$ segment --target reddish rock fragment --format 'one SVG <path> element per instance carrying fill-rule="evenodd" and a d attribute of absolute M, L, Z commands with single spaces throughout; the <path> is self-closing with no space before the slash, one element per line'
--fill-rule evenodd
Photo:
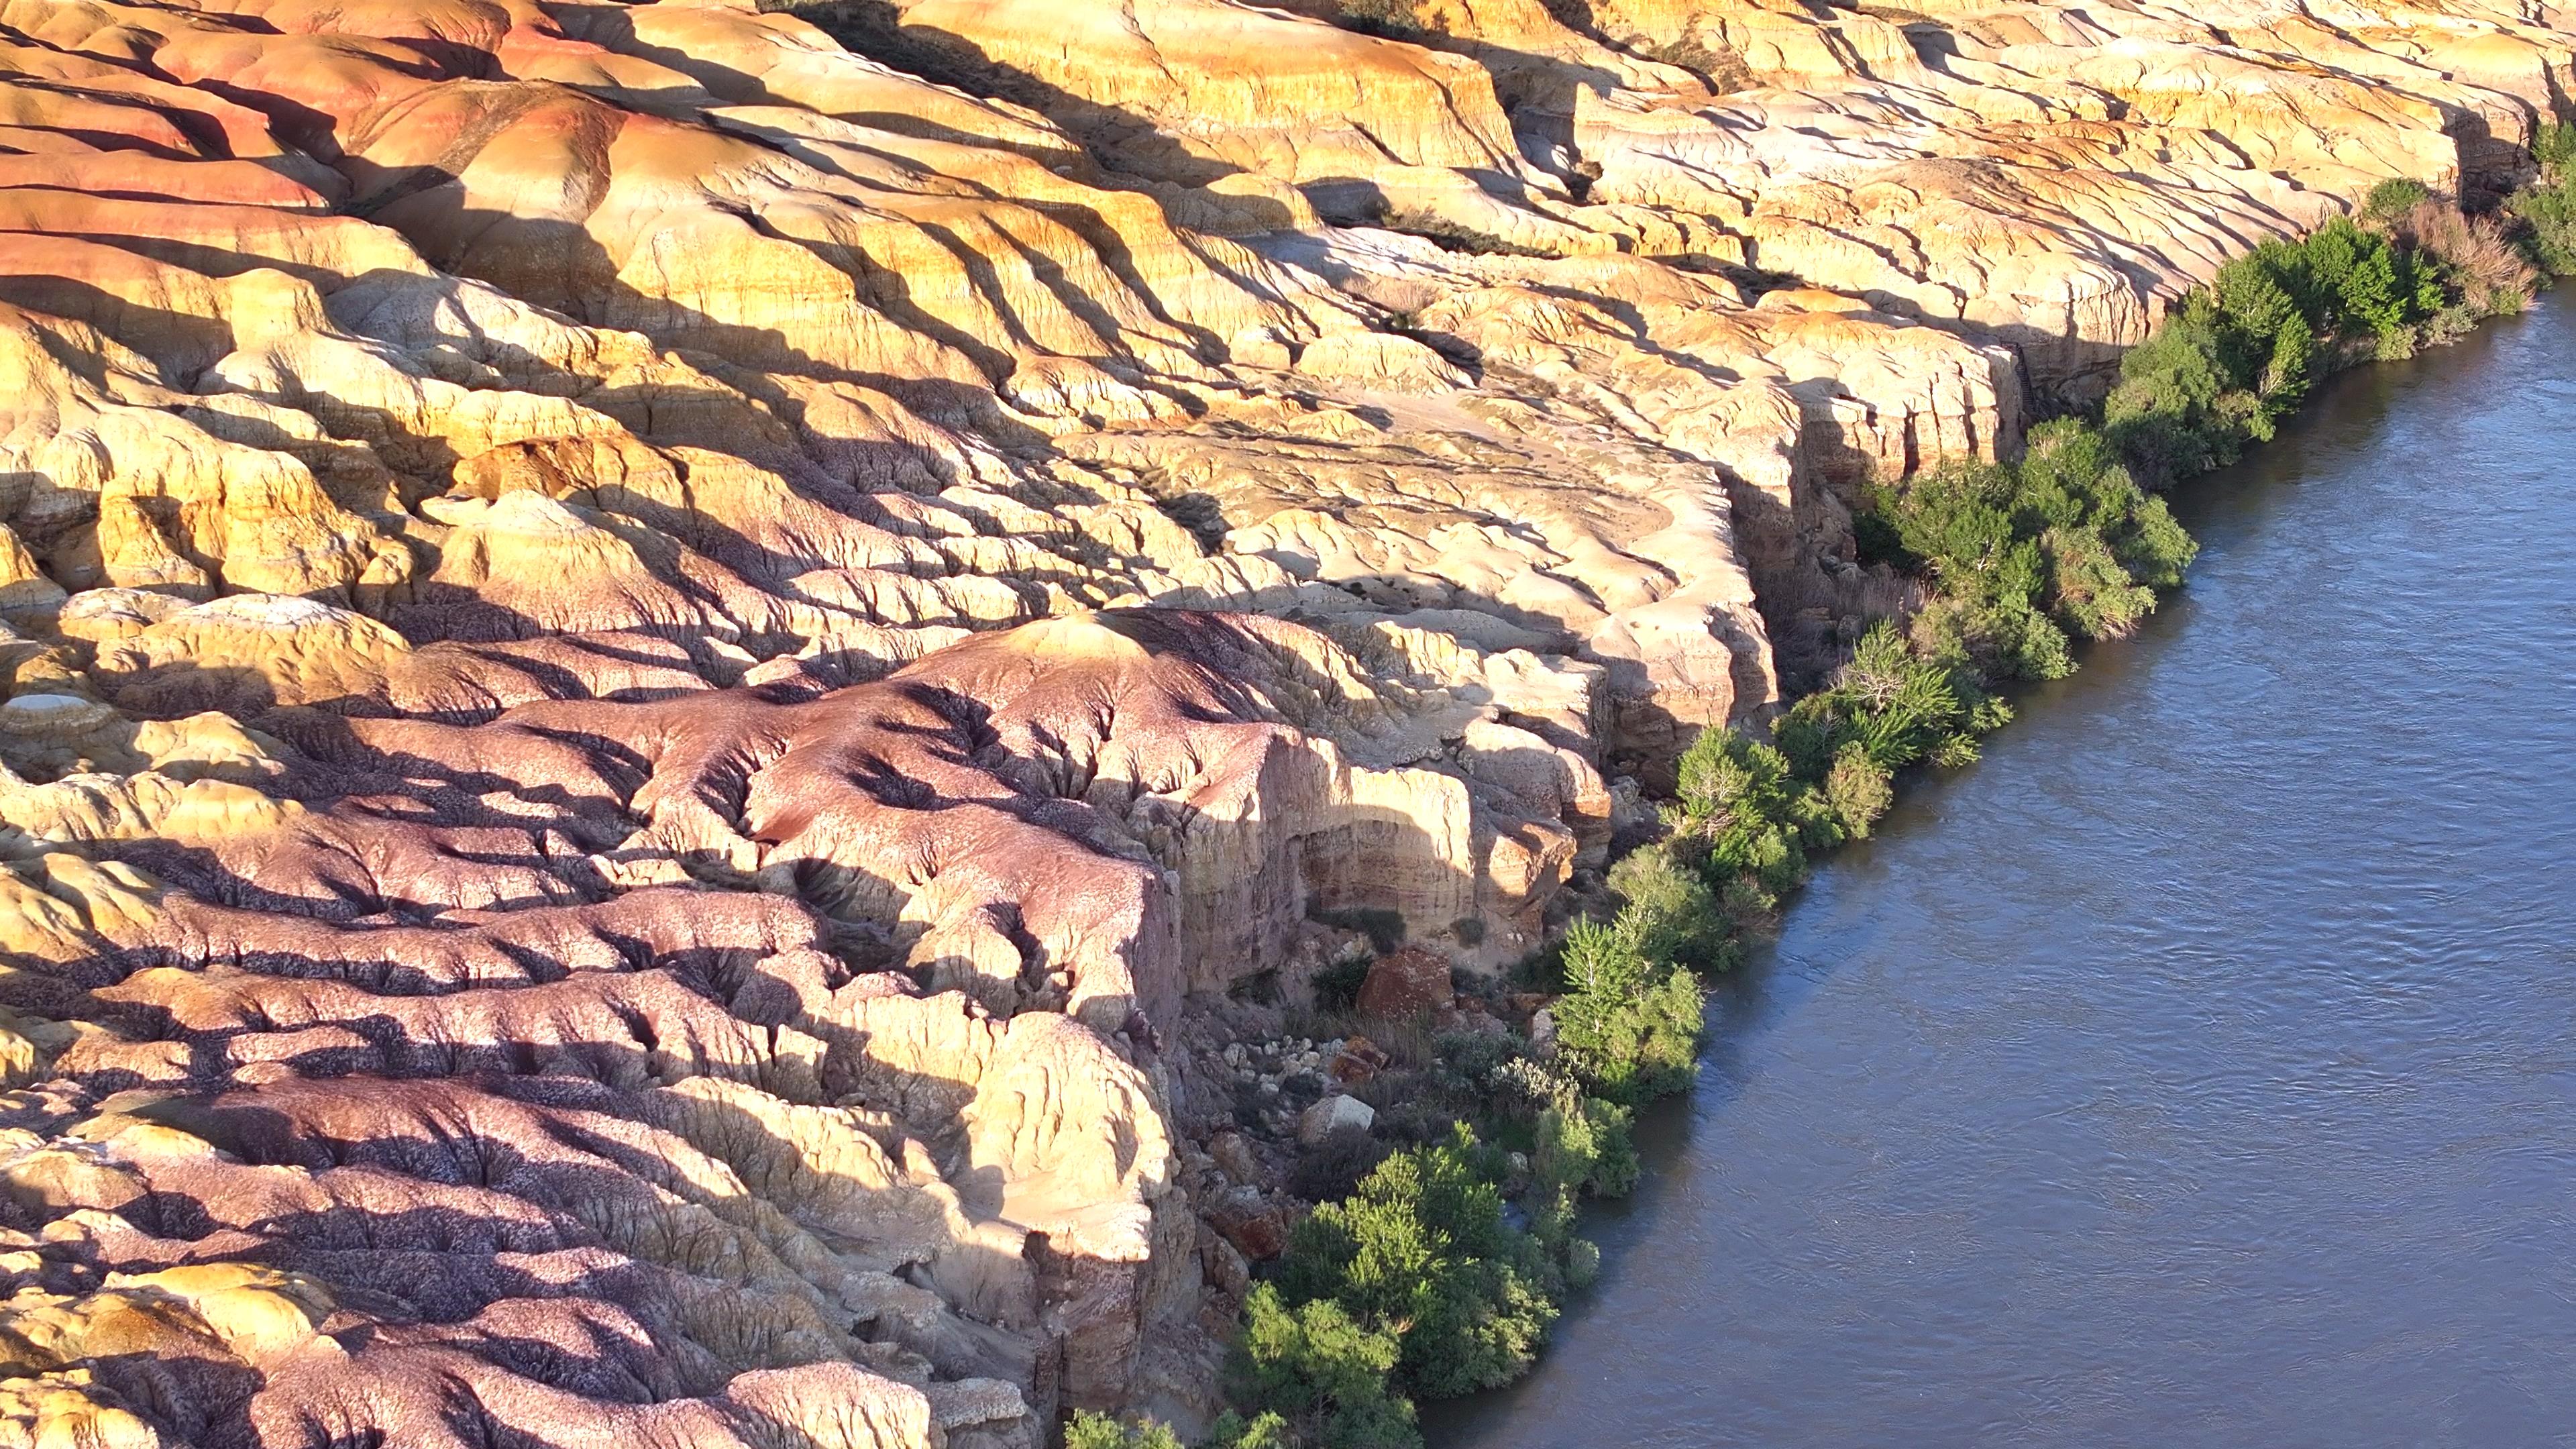
<path fill-rule="evenodd" d="M 1206 1215 L 1211 1226 L 1250 1261 L 1262 1261 L 1278 1256 L 1286 1245 L 1287 1225 L 1283 1211 L 1267 1201 L 1256 1187 L 1238 1186 L 1218 1198 Z"/>
<path fill-rule="evenodd" d="M 1328 1071 L 1335 1080 L 1347 1084 L 1353 1084 L 1369 1080 L 1385 1069 L 1390 1061 L 1388 1055 L 1364 1037 L 1354 1036 L 1346 1041 L 1342 1049 L 1329 1065 Z"/>
<path fill-rule="evenodd" d="M 1404 1019 L 1426 1012 L 1439 1012 L 1451 1009 L 1455 998 L 1450 963 L 1443 957 L 1422 947 L 1407 947 L 1379 958 L 1372 964 L 1357 997 L 1357 1009 L 1362 1015 L 1386 1019 Z"/>

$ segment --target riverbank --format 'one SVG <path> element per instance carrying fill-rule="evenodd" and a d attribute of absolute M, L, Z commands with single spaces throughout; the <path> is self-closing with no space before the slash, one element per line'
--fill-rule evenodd
<path fill-rule="evenodd" d="M 1692 1074 L 1700 987 L 1813 846 L 1871 820 L 1902 754 L 1961 758 L 1980 716 L 1939 641 L 1879 635 L 1848 698 L 1776 761 L 1710 726 L 1760 726 L 1911 599 L 1849 526 L 1860 487 L 2016 455 L 2031 411 L 2099 400 L 2169 298 L 2406 176 L 2499 193 L 2576 75 L 2576 36 L 2477 6 L 2366 0 L 2330 25 L 2138 0 L 2115 9 L 1778 6 L 1763 0 L 1156 0 L 1068 6 L 1061 0 L 368 0 L 286 7 L 183 0 L 143 7 L 15 6 L 0 54 L 0 1037 L 0 1226 L 19 1274 L 0 1306 L 0 1422 L 121 1449 L 334 1437 L 410 1445 L 685 1440 L 704 1449 L 1038 1449 L 1079 1411 L 1212 1423 L 1255 1285 L 1282 1412 L 1408 1435 L 1386 1369 L 1428 1394 L 1520 1373 L 1593 1266 L 1572 1202 L 1626 1183 L 1629 1104 Z M 2006 552 L 2059 570 L 2034 593 L 1996 574 L 1947 615 L 1970 662 L 2117 625 L 2153 578 L 2152 511 L 2102 472 Z M 1668 907 L 1585 932 L 1586 990 L 1560 1002 L 1502 976 L 1611 887 Z M 1634 855 L 1693 740 L 1703 862 Z M 1329 1020 L 1341 988 L 1418 1029 Z M 1987 477 L 2045 514 L 2026 468 Z"/>
<path fill-rule="evenodd" d="M 1977 759 L 1977 739 L 2011 718 L 1996 688 L 2064 679 L 2077 669 L 2069 641 L 2126 637 L 2181 580 L 2197 546 L 2138 478 L 2164 490 L 2272 439 L 2317 385 L 2361 361 L 2398 359 L 2458 341 L 2479 320 L 2522 313 L 2540 283 L 2538 227 L 2464 215 L 2416 184 L 2392 183 L 2371 194 L 2360 215 L 2230 263 L 2128 359 L 2097 420 L 2063 419 L 2034 430 L 2026 457 L 1985 465 L 1958 465 L 1868 492 L 1858 530 L 1865 552 L 1914 579 L 1927 595 L 1908 615 L 1875 624 L 1824 688 L 1794 702 L 1763 741 L 1712 729 L 1682 757 L 1660 837 L 1629 851 L 1608 876 L 1608 908 L 1576 921 L 1531 971 L 1558 991 L 1529 1042 L 1445 1041 L 1429 1074 L 1453 1078 L 1454 1143 L 1395 1152 L 1342 1203 L 1325 1203 L 1291 1235 L 1277 1282 L 1252 1288 L 1234 1382 L 1250 1420 L 1219 1425 L 1215 1443 L 1266 1443 L 1283 1433 L 1332 1446 L 1410 1443 L 1408 1390 L 1443 1396 L 1505 1384 L 1528 1371 L 1560 1303 L 1589 1282 L 1598 1250 L 1572 1233 L 1577 1198 L 1624 1196 L 1638 1176 L 1630 1123 L 1637 1107 L 1687 1088 L 1703 1019 L 1691 978 L 1728 970 L 1806 877 L 1811 854 L 1865 838 L 1895 800 L 1898 774 L 1924 764 L 1953 770 Z M 2576 139 L 2552 127 L 2541 136 L 2542 175 L 2508 213 L 2552 210 Z M 1085 1433 L 1114 1445 L 1114 1427 L 1089 1420 Z"/>
<path fill-rule="evenodd" d="M 1718 988 L 1698 1091 L 1640 1119 L 1640 1192 L 1587 1218 L 1604 1249 L 1604 1277 L 1523 1385 L 1425 1413 L 1443 1449 L 1551 1449 L 1593 1443 L 2519 1443 L 2547 1441 L 2568 1413 L 2556 1183 L 2575 1149 L 2560 1109 L 2568 907 L 2540 885 L 2570 868 L 2560 809 L 2576 717 L 2548 665 L 2570 642 L 2562 593 L 2576 558 L 2562 493 L 2571 441 L 2554 422 L 2576 373 L 2576 297 L 2563 290 L 2445 351 L 2337 377 L 2271 446 L 2175 492 L 2176 514 L 2204 544 L 2189 590 L 2073 678 L 2033 689 L 1978 769 L 1924 781 L 1874 835 L 1821 867 L 1773 942 Z"/>

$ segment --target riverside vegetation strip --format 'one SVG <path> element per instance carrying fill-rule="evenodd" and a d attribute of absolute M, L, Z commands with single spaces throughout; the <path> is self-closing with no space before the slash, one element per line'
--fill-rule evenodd
<path fill-rule="evenodd" d="M 1407 1398 L 1513 1372 L 1591 1262 L 1550 1202 L 1622 1184 L 1616 1111 L 1691 1069 L 1675 963 L 1724 951 L 1724 933 L 1607 941 L 1574 969 L 1660 984 L 1644 1014 L 1597 985 L 1559 1008 L 1553 1057 L 1369 1023 L 1372 1051 L 1308 1008 L 1363 926 L 1398 941 L 1359 986 L 1375 1016 L 1446 1002 L 1470 1028 L 1533 1030 L 1565 964 L 1531 955 L 1604 887 L 1704 725 L 1760 726 L 1850 661 L 1869 621 L 1925 612 L 1893 565 L 1857 563 L 1860 480 L 2023 456 L 2031 406 L 2102 396 L 2163 309 L 2265 239 L 2312 233 L 2394 176 L 2500 197 L 2576 77 L 2576 28 L 2490 0 L 2362 0 L 2335 12 L 2029 0 L 1818 8 L 1745 0 L 1421 0 L 1405 41 L 1327 24 L 1333 0 L 345 0 L 0 1 L 0 965 L 1 1445 L 632 1444 L 638 1449 L 1045 1449 L 1073 1410 L 1156 1413 L 1197 1437 L 1222 1413 L 1228 1345 L 1248 1344 L 1236 1398 L 1282 1433 L 1382 1432 Z M 1695 767 L 1869 814 L 1869 748 L 1960 750 L 1956 719 L 1833 740 L 1831 790 L 1757 757 Z M 1765 883 L 1693 857 L 1622 888 L 1742 899 Z M 1312 1203 L 1358 1198 L 1306 1228 L 1263 1335 L 1244 1336 L 1245 1302 Z M 1970 646 L 2048 638 L 1983 585 Z M 1392 1150 L 1450 1147 L 1464 1118 L 1478 1145 L 1355 1190 Z M 1729 845 L 1784 880 L 1806 824 Z"/>
<path fill-rule="evenodd" d="M 1349 1192 L 1298 1223 L 1275 1274 L 1249 1293 L 1228 1384 L 1237 1405 L 1211 1431 L 1210 1449 L 1408 1449 L 1421 1443 L 1412 1401 L 1503 1386 L 1528 1370 L 1564 1300 L 1596 1270 L 1598 1251 L 1574 1233 L 1578 1198 L 1625 1196 L 1640 1171 L 1628 1128 L 1635 1107 L 1690 1086 L 1703 1031 L 1703 977 L 1732 968 L 1821 852 L 1871 833 L 1909 767 L 1962 768 L 2012 713 L 1999 689 L 2074 673 L 2077 644 L 2125 636 L 2182 580 L 2197 548 L 2159 493 L 2264 441 L 2330 372 L 2454 341 L 2482 319 L 2524 311 L 2545 276 L 2576 273 L 2576 126 L 2549 124 L 2533 138 L 2538 176 L 2495 216 L 2470 215 L 2415 181 L 2381 184 L 2355 219 L 2336 218 L 2301 240 L 2267 242 L 2182 299 L 2151 338 L 2130 352 L 2097 416 L 2056 418 L 2031 428 L 2023 457 L 1873 486 L 1857 523 L 1864 553 L 1916 583 L 1908 608 L 1869 627 L 1827 685 L 1791 703 L 1763 741 L 1730 729 L 1708 728 L 1682 757 L 1661 838 L 1636 846 L 1611 868 L 1603 910 L 1577 917 L 1527 969 L 1555 989 L 1552 1043 L 1457 1034 L 1439 1039 L 1429 1083 L 1445 1136 L 1386 1154 Z M 1079 1414 L 1067 1449 L 1183 1449 L 1168 1426 Z"/>

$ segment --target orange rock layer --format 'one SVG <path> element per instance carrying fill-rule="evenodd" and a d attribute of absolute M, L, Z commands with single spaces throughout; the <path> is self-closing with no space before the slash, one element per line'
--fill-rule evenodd
<path fill-rule="evenodd" d="M 1776 704 L 1783 661 L 1830 648 L 1882 581 L 1853 569 L 1847 497 L 1859 480 L 2016 448 L 2027 392 L 2082 398 L 2177 294 L 2262 238 L 2306 228 L 2390 175 L 2492 190 L 2570 79 L 2569 39 L 2518 9 L 2473 3 L 2081 9 L 2017 0 L 1895 11 L 1712 0 L 1295 0 L 820 0 L 786 6 L 533 0 L 0 0 L 0 1267 L 0 1445 L 1040 1446 L 1067 1407 L 1206 1409 L 1231 1280 L 1209 1284 L 1185 1025 L 1229 987 L 1312 948 L 1317 914 L 1392 914 L 1435 967 L 1513 960 L 1691 733 Z"/>

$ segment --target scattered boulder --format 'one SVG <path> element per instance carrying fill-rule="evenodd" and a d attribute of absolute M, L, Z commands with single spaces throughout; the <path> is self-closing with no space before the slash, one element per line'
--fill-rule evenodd
<path fill-rule="evenodd" d="M 1263 1175 L 1260 1166 L 1248 1142 L 1240 1133 L 1229 1131 L 1217 1134 L 1208 1144 L 1209 1156 L 1230 1181 L 1239 1184 L 1257 1184 Z"/>
<path fill-rule="evenodd" d="M 1372 1079 L 1391 1063 L 1388 1054 L 1364 1037 L 1355 1035 L 1346 1041 L 1330 1063 L 1329 1070 L 1334 1080 L 1346 1084 L 1354 1084 Z"/>
<path fill-rule="evenodd" d="M 1442 1012 L 1453 1008 L 1455 996 L 1452 969 L 1447 959 L 1423 947 L 1405 947 L 1378 958 L 1370 967 L 1359 991 L 1356 1006 L 1362 1015 L 1392 1020 L 1409 1018 L 1427 1012 Z"/>
<path fill-rule="evenodd" d="M 1287 1224 L 1284 1212 L 1268 1200 L 1257 1187 L 1242 1185 L 1227 1190 L 1208 1208 L 1206 1219 L 1219 1235 L 1247 1259 L 1256 1262 L 1276 1257 L 1286 1246 Z"/>
<path fill-rule="evenodd" d="M 1249 1264 L 1242 1252 L 1220 1233 L 1212 1232 L 1200 1235 L 1200 1266 L 1210 1282 L 1227 1296 L 1238 1298 L 1248 1291 L 1250 1280 Z"/>
<path fill-rule="evenodd" d="M 1298 1136 L 1301 1143 L 1311 1146 L 1319 1143 L 1338 1132 L 1348 1130 L 1366 1132 L 1374 1123 L 1375 1109 L 1357 1098 L 1344 1094 L 1337 1094 L 1318 1101 L 1300 1116 Z"/>

